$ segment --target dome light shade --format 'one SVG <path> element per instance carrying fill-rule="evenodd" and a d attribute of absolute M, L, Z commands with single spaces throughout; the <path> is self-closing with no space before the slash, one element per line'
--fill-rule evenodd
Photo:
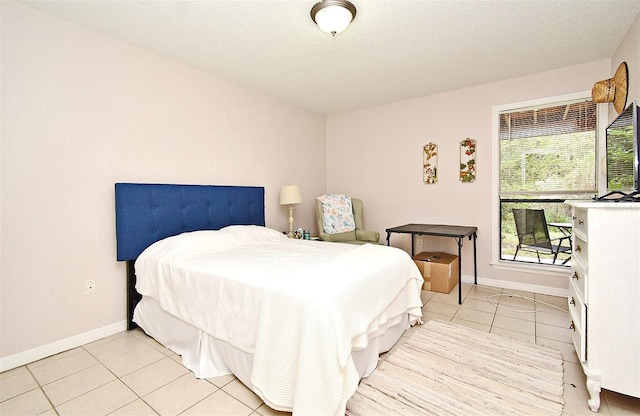
<path fill-rule="evenodd" d="M 356 13 L 356 8 L 352 3 L 346 0 L 324 0 L 312 6 L 311 13 L 311 17 L 321 30 L 334 36 L 346 30 L 355 17 Z"/>

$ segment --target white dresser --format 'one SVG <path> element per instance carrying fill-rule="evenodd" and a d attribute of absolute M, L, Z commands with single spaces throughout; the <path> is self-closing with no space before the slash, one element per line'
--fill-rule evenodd
<path fill-rule="evenodd" d="M 590 396 L 588 403 L 592 411 L 597 412 L 600 405 L 600 392 L 601 388 L 640 398 L 640 203 L 626 202 L 565 201 L 573 209 L 573 238 L 572 275 L 570 279 L 568 300 L 572 323 L 574 345 L 587 379 L 587 386 Z"/>

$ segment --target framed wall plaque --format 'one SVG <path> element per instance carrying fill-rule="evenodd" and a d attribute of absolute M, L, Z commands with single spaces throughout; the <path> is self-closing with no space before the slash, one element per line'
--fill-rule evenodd
<path fill-rule="evenodd" d="M 433 143 L 429 143 L 423 146 L 423 180 L 425 184 L 435 184 L 437 181 L 437 165 L 438 159 L 437 148 L 437 144 Z"/>
<path fill-rule="evenodd" d="M 468 183 L 474 182 L 476 178 L 476 140 L 468 138 L 460 142 L 460 181 Z"/>

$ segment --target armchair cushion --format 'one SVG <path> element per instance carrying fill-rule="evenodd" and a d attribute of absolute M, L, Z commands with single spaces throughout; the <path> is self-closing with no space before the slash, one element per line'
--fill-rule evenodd
<path fill-rule="evenodd" d="M 339 242 L 346 242 L 356 240 L 356 231 L 340 233 L 329 234 L 321 231 L 319 234 L 320 239 L 324 241 Z"/>
<path fill-rule="evenodd" d="M 359 240 L 367 242 L 372 242 L 377 244 L 379 241 L 380 237 L 380 233 L 376 231 L 360 230 L 357 229 L 355 232 L 356 234 L 356 239 Z"/>

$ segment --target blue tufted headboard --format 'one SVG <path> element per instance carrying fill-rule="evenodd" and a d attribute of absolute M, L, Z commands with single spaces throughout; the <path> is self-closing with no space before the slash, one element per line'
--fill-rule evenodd
<path fill-rule="evenodd" d="M 264 204 L 264 187 L 185 185 L 159 184 L 115 183 L 117 261 L 127 261 L 127 329 L 134 329 L 137 325 L 132 321 L 134 308 L 141 298 L 135 289 L 136 280 L 134 262 L 143 250 L 158 240 L 185 232 L 200 230 L 215 230 L 230 225 L 265 225 Z"/>
<path fill-rule="evenodd" d="M 265 225 L 264 206 L 264 187 L 186 185 L 160 184 L 116 183 L 115 188 L 117 253 L 117 261 L 135 260 L 144 249 L 158 240 L 185 232 L 210 229 L 215 230 L 230 225 Z"/>

